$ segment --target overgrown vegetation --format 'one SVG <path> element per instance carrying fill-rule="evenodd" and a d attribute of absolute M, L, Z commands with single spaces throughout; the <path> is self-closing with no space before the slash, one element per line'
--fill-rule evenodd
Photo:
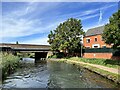
<path fill-rule="evenodd" d="M 34 53 L 27 53 L 23 52 L 25 53 L 19 52 L 17 54 L 18 57 L 23 58 L 23 57 L 26 58 L 24 57 L 28 58 L 27 57 L 31 58 L 35 56 Z"/>
<path fill-rule="evenodd" d="M 95 58 L 91 59 L 85 58 L 72 57 L 72 58 L 67 59 L 69 60 L 74 60 L 81 61 L 87 63 L 95 64 L 104 66 L 114 68 L 118 68 L 120 65 L 120 60 L 116 60 L 104 59 L 93 59 Z"/>
<path fill-rule="evenodd" d="M 6 77 L 7 76 L 15 71 L 16 69 L 19 65 L 19 59 L 20 61 L 19 57 L 12 55 L 13 54 L 3 53 L 1 51 L 0 56 L 1 56 L 0 65 L 0 69 L 2 69 L 2 79 L 5 79 Z"/>

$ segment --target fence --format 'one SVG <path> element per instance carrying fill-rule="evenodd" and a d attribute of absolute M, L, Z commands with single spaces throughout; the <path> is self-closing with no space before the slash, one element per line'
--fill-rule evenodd
<path fill-rule="evenodd" d="M 83 49 L 83 57 L 86 58 L 98 58 L 111 59 L 119 59 L 120 61 L 120 49 L 104 48 L 93 48 L 89 49 Z"/>
<path fill-rule="evenodd" d="M 93 48 L 89 49 L 83 49 L 83 53 L 112 53 L 114 57 L 115 56 L 120 56 L 120 49 L 116 49 L 108 48 Z"/>

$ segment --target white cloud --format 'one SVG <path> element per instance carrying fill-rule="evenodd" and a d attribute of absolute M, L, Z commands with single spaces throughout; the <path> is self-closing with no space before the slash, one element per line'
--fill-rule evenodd
<path fill-rule="evenodd" d="M 62 18 L 67 17 L 73 17 L 78 18 L 76 17 L 81 17 L 91 14 L 95 13 L 99 10 L 97 9 L 93 9 L 91 10 L 87 10 L 83 12 L 72 13 L 59 16 Z"/>
<path fill-rule="evenodd" d="M 108 5 L 108 6 L 101 7 L 101 10 L 99 8 L 95 9 L 87 10 L 83 12 L 72 13 L 63 15 L 60 16 L 60 18 L 73 17 L 78 18 L 82 18 L 80 19 L 84 20 L 98 16 L 100 15 L 96 14 L 94 13 L 98 13 L 100 11 L 101 16 L 99 17 L 101 18 L 103 11 L 102 13 L 103 10 L 104 11 L 109 8 L 115 6 L 115 4 L 112 5 Z M 92 15 L 89 14 L 94 14 Z M 89 16 L 86 15 L 91 15 Z M 101 20 L 102 20 L 103 19 L 101 19 Z"/>
<path fill-rule="evenodd" d="M 48 31 L 54 28 L 58 25 L 60 21 L 57 21 L 53 23 L 48 23 L 48 25 L 46 25 L 46 28 L 42 23 L 41 18 L 35 19 L 29 19 L 30 15 L 29 17 L 30 13 L 27 18 L 23 18 L 23 16 L 36 10 L 38 10 L 37 7 L 37 5 L 38 3 L 31 2 L 27 4 L 27 6 L 19 10 L 20 9 L 15 9 L 17 10 L 10 13 L 12 14 L 7 14 L 2 16 L 3 20 L 2 21 L 3 25 L 2 26 L 2 32 L 0 32 L 0 37 L 5 38 L 14 38 L 12 37 L 16 38 L 19 37 L 26 36 L 34 34 L 41 33 L 50 32 Z M 45 5 L 45 6 L 40 8 L 39 11 L 40 9 L 39 13 L 45 12 L 44 11 L 49 9 L 50 7 L 52 8 L 57 5 L 57 4 L 50 6 L 52 5 L 46 4 Z M 36 14 L 38 13 L 34 13 L 32 16 Z"/>
<path fill-rule="evenodd" d="M 33 39 L 25 41 L 19 42 L 21 44 L 32 44 L 45 45 L 49 45 L 48 41 L 47 43 L 48 38 L 46 37 L 40 37 L 36 39 Z"/>
<path fill-rule="evenodd" d="M 25 19 L 20 19 L 19 22 L 17 18 L 17 20 L 15 19 L 4 19 L 3 22 L 4 23 L 2 27 L 3 27 L 3 30 L 1 34 L 0 32 L 0 36 L 2 36 L 4 38 L 8 38 L 13 37 L 17 38 L 18 37 L 26 36 L 34 34 L 41 33 L 49 32 L 49 30 L 50 30 L 58 25 L 59 21 L 48 25 L 48 26 L 45 27 L 41 25 L 43 24 L 40 23 L 43 23 L 39 20 L 29 20 L 29 21 Z M 36 25 L 40 25 L 36 27 L 33 26 Z"/>
<path fill-rule="evenodd" d="M 100 24 L 102 20 L 102 16 L 103 14 L 101 10 L 101 8 L 99 14 L 99 19 L 98 24 Z"/>
<path fill-rule="evenodd" d="M 92 15 L 86 16 L 81 18 L 81 20 L 84 20 L 92 18 L 99 16 L 99 14 L 94 14 L 96 15 Z"/>

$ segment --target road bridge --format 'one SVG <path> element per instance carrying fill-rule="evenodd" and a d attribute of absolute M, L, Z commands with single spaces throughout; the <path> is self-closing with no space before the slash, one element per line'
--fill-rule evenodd
<path fill-rule="evenodd" d="M 28 52 L 35 53 L 35 60 L 40 60 L 42 58 L 46 58 L 47 56 L 47 54 L 50 50 L 50 46 L 48 45 L 39 45 L 25 44 L 14 44 L 4 43 L 0 43 L 0 47 L 1 49 L 0 50 L 3 51 L 7 52 L 11 52 L 15 54 L 17 52 L 26 52 L 30 53 Z"/>

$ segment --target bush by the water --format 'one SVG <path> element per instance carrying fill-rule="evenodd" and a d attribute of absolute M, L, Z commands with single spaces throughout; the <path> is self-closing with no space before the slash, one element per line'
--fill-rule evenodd
<path fill-rule="evenodd" d="M 19 57 L 15 56 L 11 54 L 5 53 L 0 53 L 2 59 L 0 61 L 0 67 L 2 70 L 2 79 L 3 79 L 8 75 L 14 72 L 19 65 L 19 59 L 20 61 Z"/>
<path fill-rule="evenodd" d="M 64 53 L 60 52 L 58 53 L 56 53 L 48 57 L 49 58 L 63 58 L 65 56 Z"/>

